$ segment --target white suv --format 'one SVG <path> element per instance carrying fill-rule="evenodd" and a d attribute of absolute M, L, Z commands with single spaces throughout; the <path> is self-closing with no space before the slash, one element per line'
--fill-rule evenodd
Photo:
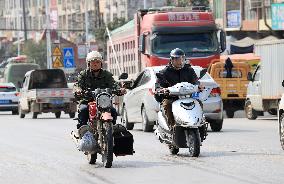
<path fill-rule="evenodd" d="M 18 108 L 19 94 L 16 89 L 15 85 L 12 83 L 0 83 L 0 111 L 12 111 L 13 116 L 18 114 Z"/>

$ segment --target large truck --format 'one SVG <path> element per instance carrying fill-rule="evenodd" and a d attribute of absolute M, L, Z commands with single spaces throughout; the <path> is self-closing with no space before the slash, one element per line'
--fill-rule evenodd
<path fill-rule="evenodd" d="M 272 41 L 267 41 L 255 44 L 255 54 L 261 57 L 261 61 L 256 68 L 253 74 L 249 73 L 248 78 L 249 82 L 247 90 L 247 95 L 245 105 L 245 110 L 247 118 L 252 120 L 257 118 L 259 115 L 263 115 L 263 112 L 268 112 L 273 115 L 277 114 L 278 105 L 282 95 L 284 91 L 282 85 L 281 85 L 284 78 L 284 52 L 284 39 L 280 40 Z"/>
<path fill-rule="evenodd" d="M 115 76 L 119 76 L 120 72 L 125 72 L 129 74 L 129 78 L 132 79 L 136 77 L 145 67 L 153 66 L 166 65 L 169 61 L 169 55 L 171 50 L 175 48 L 182 48 L 186 53 L 187 59 L 190 59 L 190 64 L 207 68 L 212 61 L 220 58 L 220 53 L 225 50 L 225 32 L 219 29 L 214 20 L 212 12 L 191 10 L 177 7 L 176 8 L 172 8 L 156 9 L 148 9 L 138 10 L 134 17 L 134 20 L 132 20 L 126 24 L 112 31 L 109 35 L 109 39 L 107 43 L 107 54 L 108 68 Z"/>

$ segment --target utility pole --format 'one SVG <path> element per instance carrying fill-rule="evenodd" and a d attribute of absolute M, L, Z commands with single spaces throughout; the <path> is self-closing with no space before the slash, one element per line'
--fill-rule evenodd
<path fill-rule="evenodd" d="M 85 0 L 85 38 L 86 52 L 86 56 L 89 51 L 89 47 L 88 36 L 89 33 L 88 32 L 88 25 L 89 27 L 88 18 L 88 5 L 87 7 L 88 3 L 87 5 L 88 0 Z"/>
<path fill-rule="evenodd" d="M 51 46 L 50 29 L 50 13 L 49 4 L 49 0 L 45 0 L 45 4 L 46 20 L 46 36 L 47 52 L 47 68 L 50 69 L 52 68 L 51 59 Z"/>
<path fill-rule="evenodd" d="M 148 8 L 147 7 L 147 0 L 144 0 L 144 9 Z"/>
<path fill-rule="evenodd" d="M 22 0 L 23 13 L 23 17 L 24 31 L 24 36 L 26 42 L 27 40 L 27 34 L 26 21 L 26 17 L 25 4 L 25 0 Z"/>
<path fill-rule="evenodd" d="M 19 29 L 21 29 L 20 18 L 20 1 L 22 0 L 18 0 L 17 3 L 18 3 L 18 7 L 16 8 L 17 12 L 17 16 L 18 14 L 17 19 L 17 29 L 21 30 Z M 19 57 L 20 53 L 20 31 L 17 31 L 17 42 L 18 40 L 17 47 L 17 54 Z"/>

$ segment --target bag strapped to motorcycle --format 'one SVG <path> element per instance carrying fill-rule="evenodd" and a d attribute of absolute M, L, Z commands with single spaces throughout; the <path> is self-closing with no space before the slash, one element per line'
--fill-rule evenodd
<path fill-rule="evenodd" d="M 114 146 L 113 150 L 115 155 L 117 156 L 134 155 L 132 154 L 136 152 L 133 149 L 133 145 L 134 141 L 133 136 L 124 126 L 120 124 L 117 124 L 113 126 L 113 130 Z"/>

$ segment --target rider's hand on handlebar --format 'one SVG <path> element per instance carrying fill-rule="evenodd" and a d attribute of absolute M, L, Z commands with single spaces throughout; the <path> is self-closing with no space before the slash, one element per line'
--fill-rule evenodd
<path fill-rule="evenodd" d="M 120 93 L 123 95 L 127 93 L 126 89 L 124 88 L 120 88 Z"/>

